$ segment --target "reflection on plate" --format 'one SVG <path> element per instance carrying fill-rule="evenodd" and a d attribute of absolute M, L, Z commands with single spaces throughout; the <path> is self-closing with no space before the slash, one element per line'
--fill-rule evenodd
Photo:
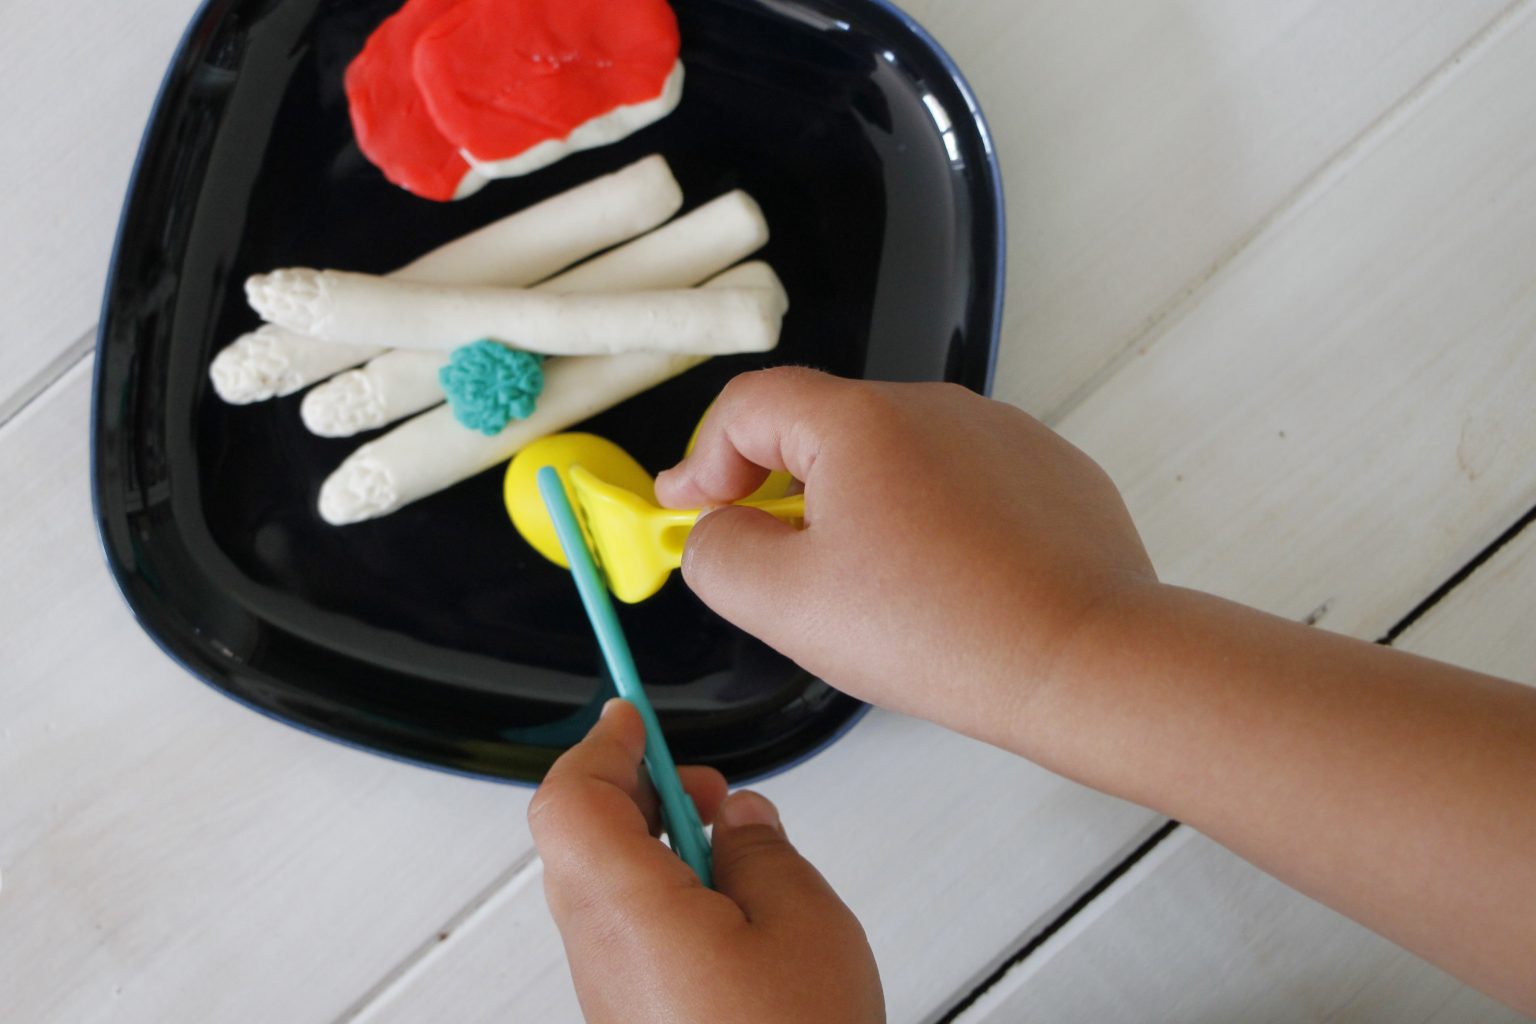
<path fill-rule="evenodd" d="M 341 73 L 371 30 L 400 0 L 335 4 L 314 0 L 213 0 L 197 15 L 168 73 L 127 199 L 105 302 L 96 367 L 94 471 L 97 514 L 108 561 L 135 615 L 167 652 L 229 696 L 297 726 L 407 760 L 493 778 L 532 780 L 588 725 L 609 688 L 570 577 L 535 554 L 506 523 L 496 470 L 374 522 L 333 529 L 313 511 L 320 482 L 363 439 L 323 440 L 305 432 L 296 410 L 301 396 L 236 408 L 214 397 L 205 372 L 214 351 L 256 323 L 241 294 L 246 275 L 290 264 L 384 272 L 461 233 L 655 151 L 666 156 L 692 206 L 738 186 L 760 200 L 774 235 L 763 255 L 779 272 L 793 301 L 779 349 L 770 356 L 718 358 L 583 425 L 621 443 L 653 473 L 677 460 L 701 411 L 733 374 L 769 362 L 805 363 L 845 375 L 897 380 L 948 379 L 985 391 L 994 358 L 1002 282 L 1002 212 L 995 160 L 973 99 L 951 64 L 915 24 L 877 0 L 676 0 L 689 83 L 673 115 L 614 146 L 580 154 L 521 179 L 498 181 L 458 204 L 426 203 L 388 184 L 357 150 L 348 121 Z M 773 771 L 815 750 L 846 728 L 861 706 L 715 617 L 675 577 L 656 598 L 620 613 L 679 762 L 715 764 L 734 780 Z"/>

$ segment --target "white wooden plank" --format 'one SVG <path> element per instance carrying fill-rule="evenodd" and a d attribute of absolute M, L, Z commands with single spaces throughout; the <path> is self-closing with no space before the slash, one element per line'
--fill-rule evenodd
<path fill-rule="evenodd" d="M 1063 403 L 1210 274 L 1327 161 L 1346 148 L 1505 8 L 1508 0 L 1444 3 L 1433 0 L 1353 0 L 1323 4 L 1302 0 L 1241 4 L 1210 0 L 1160 4 L 1105 0 L 1065 4 L 1027 0 L 910 0 L 903 4 L 946 45 L 976 89 L 993 128 L 1004 169 L 1011 226 L 1005 339 L 996 394 L 1052 421 Z"/>
<path fill-rule="evenodd" d="M 1099 1024 L 1216 1021 L 1286 1024 L 1314 1021 L 1444 1024 L 1489 1024 L 1526 1019 L 1350 921 L 1282 885 L 1193 830 L 1181 829 L 1166 841 L 958 1018 L 964 1024 L 1081 1021 Z"/>
<path fill-rule="evenodd" d="M 483 892 L 496 889 L 531 845 L 524 821 L 529 790 L 459 779 L 347 749 L 258 717 L 184 674 L 139 630 L 108 578 L 91 521 L 86 454 L 89 365 L 82 365 L 0 431 L 0 479 L 7 481 L 0 530 L 6 541 L 0 588 L 0 698 L 6 707 L 0 727 L 0 872 L 0 957 L 5 1020 L 34 1022 L 331 1021 Z"/>
<path fill-rule="evenodd" d="M 837 744 L 806 763 L 755 787 L 779 804 L 795 843 L 823 872 L 863 923 L 880 963 L 891 1020 L 919 1020 L 941 1010 L 956 992 L 981 977 L 1070 900 L 1084 881 L 1098 876 L 1157 826 L 1151 813 L 1065 782 L 1020 759 L 903 716 L 874 711 Z M 541 885 L 520 879 L 515 892 L 494 901 L 447 942 L 443 954 L 403 978 L 359 1017 L 359 1024 L 404 1024 L 438 1016 L 465 1024 L 511 1020 L 580 1020 L 557 934 L 545 908 Z"/>
<path fill-rule="evenodd" d="M 1395 646 L 1494 675 L 1536 685 L 1536 632 L 1531 629 L 1536 603 L 1536 524 L 1529 525 L 1396 639 Z M 1524 449 L 1528 455 L 1536 454 L 1529 442 Z"/>
<path fill-rule="evenodd" d="M 1536 501 L 1536 245 L 1536 136 L 1525 129 L 1536 116 L 1536 25 L 1526 8 L 1476 60 L 1468 60 L 1418 112 L 1296 215 L 1283 219 L 1211 282 L 1183 319 L 1061 422 L 1062 433 L 1100 460 L 1122 489 L 1159 569 L 1166 579 L 1235 597 L 1295 619 L 1315 614 L 1322 626 L 1375 639 Z"/>
<path fill-rule="evenodd" d="M 1007 975 L 959 1019 L 964 1023 L 1079 1020 L 1135 1022 L 1213 1020 L 1280 1022 L 1319 1020 L 1468 1024 L 1525 1019 L 1396 946 L 1262 873 L 1187 827 L 1163 843 L 1026 961 Z M 1536 633 L 1530 629 L 1531 609 L 1536 606 L 1536 528 L 1528 528 L 1399 638 L 1399 647 L 1482 671 L 1536 685 Z"/>
<path fill-rule="evenodd" d="M 97 0 L 9 0 L 0 7 L 0 65 L 6 69 L 6 88 L 0 91 L 0 120 L 8 136 L 0 152 L 0 217 L 9 240 L 0 253 L 0 419 L 13 412 L 18 391 L 27 388 L 95 324 L 120 207 L 141 134 L 164 70 L 198 0 L 139 0 L 133 3 L 102 3 Z"/>

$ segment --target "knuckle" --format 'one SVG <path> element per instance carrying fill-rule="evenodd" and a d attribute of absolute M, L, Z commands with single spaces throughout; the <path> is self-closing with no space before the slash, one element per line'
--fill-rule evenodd
<path fill-rule="evenodd" d="M 545 843 L 560 843 L 574 819 L 588 813 L 586 806 L 588 802 L 585 788 L 576 782 L 563 779 L 554 779 L 542 784 L 530 802 L 527 814 L 527 821 L 536 838 Z"/>
<path fill-rule="evenodd" d="M 799 860 L 798 856 L 780 833 L 766 825 L 751 825 L 739 828 L 735 833 L 729 851 L 729 862 L 734 868 L 751 867 L 756 865 Z"/>

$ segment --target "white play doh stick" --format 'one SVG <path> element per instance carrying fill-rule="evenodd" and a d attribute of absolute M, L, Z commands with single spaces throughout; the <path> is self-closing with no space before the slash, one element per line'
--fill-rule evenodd
<path fill-rule="evenodd" d="M 669 220 L 683 204 L 681 189 L 663 157 L 654 155 L 552 197 L 451 242 L 401 268 L 393 275 L 402 280 L 429 284 L 522 286 L 541 280 L 603 249 L 641 234 Z"/>
<path fill-rule="evenodd" d="M 682 191 L 662 156 L 652 156 L 522 210 L 439 247 L 392 273 L 391 278 L 429 283 L 520 286 L 530 284 L 610 246 L 640 234 L 668 220 L 682 205 Z M 372 338 L 353 339 L 351 343 L 323 342 L 281 327 L 268 326 L 241 337 L 216 355 L 209 370 L 216 393 L 228 403 L 244 404 L 290 394 L 315 381 L 364 362 L 386 349 Z"/>
<path fill-rule="evenodd" d="M 266 324 L 254 331 L 243 335 L 217 353 L 210 364 L 209 375 L 216 394 L 227 403 L 242 405 L 288 395 L 316 380 L 323 379 L 375 356 L 384 350 L 377 346 L 362 346 L 319 341 L 271 324 Z"/>
<path fill-rule="evenodd" d="M 759 289 L 678 289 L 622 293 L 592 292 L 553 294 L 527 289 L 426 284 L 339 271 L 293 268 L 251 278 L 246 288 L 252 305 L 269 321 L 332 342 L 369 337 L 395 348 L 451 350 L 485 337 L 518 349 L 549 355 L 618 354 L 635 351 L 665 351 L 704 355 L 763 351 L 773 346 L 783 309 L 772 293 Z"/>
<path fill-rule="evenodd" d="M 767 244 L 770 229 L 758 203 L 744 191 L 735 189 L 626 244 L 569 269 L 537 286 L 539 290 L 560 293 L 637 291 L 697 285 Z"/>
<path fill-rule="evenodd" d="M 505 460 L 531 442 L 589 418 L 705 361 L 706 356 L 659 352 L 637 352 L 620 355 L 550 359 L 544 364 L 545 382 L 535 410 L 527 419 L 515 421 L 491 437 L 459 425 L 445 404 L 406 421 L 382 437 L 359 448 L 330 475 L 320 489 L 319 512 L 329 524 L 343 525 L 380 517 L 466 479 Z M 783 293 L 782 287 L 767 264 L 751 263 L 727 271 L 703 287 Z"/>
<path fill-rule="evenodd" d="M 533 413 L 489 437 L 460 425 L 446 404 L 412 418 L 354 453 L 323 483 L 319 499 L 319 511 L 328 524 L 343 525 L 379 517 L 468 478 L 507 459 L 526 444 L 589 418 L 706 360 L 706 356 L 637 351 L 619 356 L 594 356 L 550 360 L 544 368 L 545 386 Z"/>
<path fill-rule="evenodd" d="M 761 247 L 768 240 L 768 226 L 757 203 L 740 190 L 722 196 L 659 228 L 535 286 L 539 292 L 613 292 L 693 286 Z M 391 349 L 357 369 L 339 374 L 309 391 L 300 407 L 304 424 L 317 435 L 330 437 L 349 436 L 419 412 L 444 401 L 438 373 L 449 361 L 449 353 Z"/>

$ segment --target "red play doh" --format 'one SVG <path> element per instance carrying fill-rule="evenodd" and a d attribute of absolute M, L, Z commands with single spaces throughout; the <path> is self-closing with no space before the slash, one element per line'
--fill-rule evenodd
<path fill-rule="evenodd" d="M 417 195 L 436 200 L 450 200 L 477 190 L 487 180 L 474 171 L 460 151 L 435 125 L 411 72 L 413 52 L 420 36 L 441 16 L 461 5 L 465 0 L 412 0 L 380 25 L 345 72 L 345 86 L 354 130 L 363 153 L 393 182 Z"/>
<path fill-rule="evenodd" d="M 565 152 L 611 142 L 668 113 L 676 103 L 681 86 L 677 19 L 665 0 L 463 0 L 438 16 L 417 42 L 412 72 L 437 126 L 483 172 L 491 176 L 524 173 L 560 158 Z"/>

